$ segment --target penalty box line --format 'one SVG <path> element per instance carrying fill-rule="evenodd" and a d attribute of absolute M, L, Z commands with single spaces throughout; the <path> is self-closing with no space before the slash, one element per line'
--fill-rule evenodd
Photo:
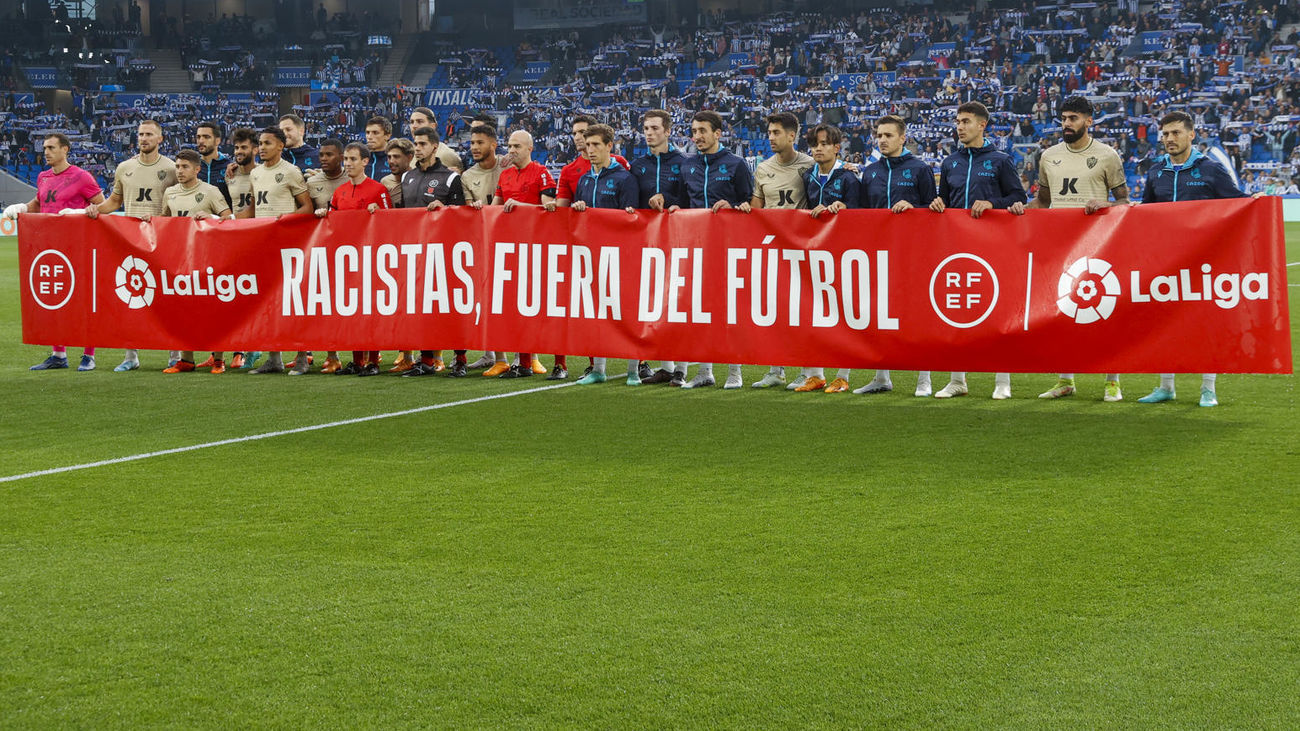
<path fill-rule="evenodd" d="M 91 462 L 65 466 L 0 477 L 0 484 L 37 477 L 64 473 L 120 464 L 217 447 L 310 432 L 351 425 L 503 399 L 565 388 L 577 385 L 576 380 L 565 383 L 424 406 L 397 411 L 353 418 L 331 422 L 226 439 Z"/>

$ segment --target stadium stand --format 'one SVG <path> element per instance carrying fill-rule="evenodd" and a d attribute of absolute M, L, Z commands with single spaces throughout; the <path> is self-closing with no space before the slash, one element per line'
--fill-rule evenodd
<path fill-rule="evenodd" d="M 566 121 L 574 113 L 591 113 L 613 125 L 625 155 L 641 154 L 638 118 L 645 108 L 664 107 L 674 114 L 680 134 L 691 111 L 714 108 L 731 122 L 729 146 L 752 162 L 769 153 L 763 120 L 769 112 L 791 110 L 808 126 L 825 120 L 849 133 L 848 159 L 862 163 L 872 158 L 869 121 L 888 112 L 907 119 L 916 154 L 933 165 L 952 149 L 951 110 L 964 100 L 980 100 L 995 111 L 990 139 L 1013 156 L 1029 188 L 1036 177 L 1037 155 L 1055 140 L 1057 106 L 1072 93 L 1086 94 L 1099 109 L 1095 134 L 1121 151 L 1135 197 L 1140 195 L 1141 174 L 1157 155 L 1155 121 L 1164 111 L 1183 107 L 1194 114 L 1205 146 L 1219 148 L 1249 191 L 1296 193 L 1300 166 L 1300 109 L 1296 105 L 1300 66 L 1292 4 L 1251 0 L 1138 3 L 1127 1 L 1058 4 L 999 3 L 980 11 L 922 6 L 856 12 L 704 13 L 677 29 L 645 25 L 484 35 L 427 32 L 413 39 L 406 71 L 428 71 L 409 85 L 375 85 L 400 25 L 365 13 L 301 18 L 278 12 L 275 18 L 213 17 L 177 29 L 175 18 L 153 18 L 153 25 L 178 31 L 153 38 L 141 37 L 138 10 L 116 10 L 113 21 L 13 18 L 0 33 L 10 44 L 4 58 L 0 163 L 20 178 L 32 180 L 40 166 L 31 140 L 47 129 L 70 131 L 78 146 L 72 155 L 98 172 L 131 146 L 130 126 L 145 115 L 164 120 L 172 147 L 189 139 L 196 120 L 211 115 L 227 125 L 262 124 L 277 112 L 276 73 L 306 66 L 314 89 L 292 108 L 309 121 L 308 140 L 360 138 L 365 119 L 376 113 L 400 120 L 416 105 L 434 108 L 449 143 L 464 148 L 468 119 L 486 112 L 504 129 L 525 128 L 535 135 L 537 159 L 556 169 L 575 156 Z M 193 81 L 192 94 L 130 95 L 153 73 L 148 50 L 174 42 Z M 74 92 L 71 114 L 57 113 L 23 91 L 33 69 L 50 69 L 65 88 L 115 88 L 129 93 Z"/>

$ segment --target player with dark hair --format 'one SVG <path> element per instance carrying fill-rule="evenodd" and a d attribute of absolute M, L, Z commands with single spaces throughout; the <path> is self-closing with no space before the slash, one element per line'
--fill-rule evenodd
<path fill-rule="evenodd" d="M 1042 152 L 1039 162 L 1039 186 L 1035 199 L 1028 204 L 1027 208 L 1080 208 L 1087 216 L 1105 207 L 1128 204 L 1129 193 L 1122 160 L 1114 149 L 1092 137 L 1090 130 L 1093 120 L 1093 106 L 1084 96 L 1071 96 L 1063 102 L 1059 110 L 1063 141 Z M 1075 394 L 1074 373 L 1060 373 L 1056 384 L 1046 392 L 1039 394 L 1039 398 L 1053 399 Z M 1118 373 L 1106 374 L 1103 400 L 1108 403 L 1123 400 Z"/>
<path fill-rule="evenodd" d="M 467 205 L 479 209 L 492 203 L 502 169 L 502 158 L 497 155 L 498 135 L 496 128 L 486 123 L 478 123 L 470 128 L 470 157 L 473 164 L 466 168 L 461 176 L 462 187 Z M 487 350 L 476 361 L 466 367 L 470 370 L 484 370 L 494 368 L 498 361 L 496 352 Z M 447 375 L 460 378 L 460 371 L 453 366 Z M 502 365 L 502 372 L 509 366 Z M 567 370 L 562 373 L 567 378 Z"/>
<path fill-rule="evenodd" d="M 1175 111 L 1167 114 L 1159 120 L 1161 142 L 1166 152 L 1147 172 L 1142 200 L 1142 204 L 1239 198 L 1247 196 L 1234 183 L 1231 173 L 1218 163 L 1195 148 L 1196 135 L 1193 117 L 1183 111 Z M 1159 403 L 1176 400 L 1175 373 L 1162 373 L 1157 387 L 1148 395 L 1137 400 L 1141 403 Z M 1199 404 L 1202 408 L 1218 406 L 1216 390 L 1217 374 L 1202 374 L 1201 394 Z M 1252 197 L 1259 198 L 1264 193 L 1257 193 Z"/>
<path fill-rule="evenodd" d="M 637 178 L 639 187 L 638 208 L 662 211 L 675 207 L 684 207 L 688 203 L 684 174 L 687 157 L 670 145 L 672 118 L 670 113 L 661 109 L 646 111 L 641 121 L 648 150 L 648 154 L 631 162 L 631 172 Z M 645 384 L 667 384 L 680 387 L 685 381 L 685 365 L 679 370 L 675 361 L 661 361 L 660 368 L 649 374 L 639 374 Z"/>
<path fill-rule="evenodd" d="M 625 167 L 613 162 L 612 156 L 615 134 L 612 128 L 603 124 L 591 124 L 585 130 L 585 154 L 590 162 L 591 168 L 578 182 L 571 208 L 574 212 L 582 212 L 590 208 L 621 209 L 634 214 L 639 192 L 637 180 Z M 594 357 L 591 371 L 577 381 L 580 386 L 606 382 L 606 369 L 607 358 Z M 628 360 L 626 384 L 630 386 L 641 386 L 637 359 Z"/>
<path fill-rule="evenodd" d="M 858 208 L 860 200 L 858 177 L 838 158 L 844 139 L 841 129 L 833 125 L 820 124 L 808 131 L 807 141 L 815 165 L 805 174 L 801 196 L 813 218 L 828 217 L 848 208 Z M 848 392 L 849 386 L 850 368 L 839 368 L 835 379 L 828 384 L 824 377 L 824 370 L 820 367 L 806 370 L 808 376 L 802 384 L 793 390 L 800 392 L 819 390 L 829 393 Z"/>
<path fill-rule="evenodd" d="M 863 172 L 860 190 L 863 208 L 887 209 L 897 214 L 913 209 L 925 208 L 937 196 L 933 172 L 928 163 L 912 155 L 906 148 L 907 136 L 906 122 L 898 116 L 884 115 L 875 122 L 875 136 L 876 146 L 881 155 L 880 159 L 866 167 Z M 871 381 L 864 386 L 854 390 L 854 394 L 872 394 L 892 391 L 891 371 L 879 368 Z M 920 371 L 914 393 L 915 397 L 928 397 L 932 396 L 931 375 L 930 371 Z"/>
<path fill-rule="evenodd" d="M 317 151 L 317 159 L 320 167 L 306 179 L 309 195 L 314 210 L 328 208 L 336 190 L 348 181 L 348 176 L 343 169 L 343 159 L 344 145 L 340 139 L 330 138 L 323 141 Z M 313 361 L 313 353 L 306 351 L 300 351 L 295 358 L 294 367 L 289 370 L 289 375 L 303 375 L 308 372 Z M 343 366 L 338 351 L 329 350 L 320 370 L 323 374 L 332 374 L 338 372 Z"/>
<path fill-rule="evenodd" d="M 780 112 L 769 115 L 766 120 L 767 137 L 773 154 L 757 166 L 754 175 L 754 190 L 751 204 L 753 208 L 788 209 L 803 208 L 806 200 L 804 193 L 804 178 L 814 166 L 813 158 L 795 148 L 800 130 L 799 119 L 789 112 Z M 801 391 L 822 390 L 826 385 L 823 368 L 805 366 L 797 378 L 786 386 L 788 390 Z M 761 379 L 750 385 L 755 388 L 765 388 L 786 384 L 785 367 L 773 365 Z"/>
<path fill-rule="evenodd" d="M 83 169 L 67 162 L 72 143 L 64 133 L 54 133 L 45 137 L 42 145 L 43 157 L 49 167 L 38 175 L 35 197 L 26 203 L 14 203 L 4 210 L 3 217 L 14 221 L 21 213 L 59 213 L 65 211 L 81 212 L 104 201 L 104 197 L 93 175 Z M 33 366 L 29 370 L 43 370 L 64 369 L 68 367 L 66 346 L 54 345 L 50 356 L 41 363 Z M 87 345 L 84 349 L 77 371 L 90 371 L 95 369 L 95 348 Z"/>
<path fill-rule="evenodd" d="M 95 218 L 101 213 L 110 213 L 124 207 L 126 215 L 137 217 L 160 215 L 163 209 L 163 193 L 176 182 L 176 171 L 174 162 L 158 152 L 164 140 L 162 125 L 155 120 L 142 120 L 137 127 L 138 154 L 120 163 L 115 172 L 113 190 L 109 198 L 97 205 L 88 206 L 85 211 L 90 218 Z M 123 362 L 113 369 L 116 373 L 139 369 L 138 349 L 129 348 L 125 350 Z M 173 351 L 169 356 L 169 368 L 179 359 L 179 352 Z"/>
<path fill-rule="evenodd" d="M 260 132 L 258 149 L 262 162 L 249 173 L 254 200 L 236 215 L 237 218 L 277 218 L 282 215 L 311 213 L 313 209 L 307 185 L 299 168 L 283 157 L 287 136 L 280 127 L 267 127 Z M 251 374 L 281 373 L 285 371 L 280 352 L 270 351 L 266 362 L 260 367 L 250 370 Z M 304 364 L 295 362 L 294 368 Z"/>
<path fill-rule="evenodd" d="M 255 166 L 258 143 L 258 135 L 254 130 L 246 128 L 237 128 L 230 133 L 233 160 L 225 172 L 225 182 L 230 199 L 232 213 L 236 218 L 241 211 L 252 203 L 253 198 L 250 174 Z M 253 351 L 246 353 L 237 351 L 232 354 L 230 369 L 253 368 L 261 356 L 261 351 Z"/>
<path fill-rule="evenodd" d="M 437 119 L 433 111 L 426 107 L 417 107 L 411 113 L 409 119 L 409 128 L 413 138 L 415 129 L 426 127 L 437 129 Z M 460 172 L 463 167 L 462 161 L 455 151 L 444 144 L 439 146 L 436 152 L 437 157 L 447 168 Z"/>
<path fill-rule="evenodd" d="M 401 179 L 413 164 L 415 149 L 413 144 L 409 139 L 399 138 L 390 140 L 387 144 L 385 150 L 389 171 L 380 181 L 389 192 L 390 199 L 394 207 L 402 208 L 401 185 Z"/>
<path fill-rule="evenodd" d="M 345 178 L 342 184 L 335 188 L 327 205 L 316 207 L 315 216 L 325 218 L 331 210 L 365 210 L 372 214 L 379 210 L 385 210 L 392 207 L 386 188 L 380 183 L 367 175 L 371 154 L 369 146 L 354 141 L 343 148 L 342 163 Z M 365 352 L 353 350 L 352 361 L 335 372 L 340 375 L 374 376 L 379 374 L 379 350 Z M 321 145 L 323 153 L 331 140 Z"/>
<path fill-rule="evenodd" d="M 463 205 L 465 201 L 459 173 L 447 167 L 436 155 L 439 143 L 439 133 L 432 127 L 421 127 L 413 131 L 416 165 L 404 174 L 402 181 L 403 208 L 423 208 L 432 212 L 446 207 Z M 445 367 L 441 354 L 442 349 L 421 349 L 420 360 L 404 370 L 403 376 L 419 377 L 443 371 Z M 452 375 L 463 375 L 467 361 L 465 350 L 456 350 Z"/>
<path fill-rule="evenodd" d="M 222 192 L 215 186 L 198 179 L 203 169 L 203 159 L 198 151 L 186 149 L 177 153 L 175 160 L 177 184 L 167 188 L 164 194 L 163 216 L 186 217 L 202 220 L 214 217 L 221 220 L 230 218 L 230 208 Z M 193 351 L 182 351 L 178 360 L 162 372 L 168 374 L 191 372 L 200 367 L 209 367 L 212 374 L 225 373 L 225 364 L 222 353 L 214 351 L 204 364 L 196 365 Z"/>
<path fill-rule="evenodd" d="M 219 151 L 223 138 L 222 128 L 218 122 L 204 121 L 198 124 L 195 133 L 195 146 L 203 161 L 197 178 L 206 184 L 215 186 L 220 190 L 228 205 L 232 202 L 226 181 L 230 158 Z"/>
<path fill-rule="evenodd" d="M 720 145 L 725 126 L 720 115 L 712 111 L 699 111 L 693 117 L 691 126 L 692 140 L 698 152 L 686 162 L 685 183 L 690 207 L 717 212 L 731 207 L 747 214 L 751 209 L 751 200 L 754 190 L 753 178 L 744 160 Z M 700 363 L 695 378 L 680 387 L 684 389 L 715 386 L 712 363 Z M 734 389 L 744 386 L 741 366 L 733 364 L 728 367 L 728 376 L 723 388 Z"/>
<path fill-rule="evenodd" d="M 967 209 L 971 217 L 977 219 L 989 209 L 1005 209 L 1016 215 L 1024 215 L 1026 196 L 1013 162 L 1007 154 L 997 150 L 985 136 L 989 115 L 987 108 L 979 102 L 966 102 L 957 107 L 956 118 L 957 137 L 962 148 L 942 161 L 937 197 L 930 204 L 931 210 L 941 213 L 947 208 Z M 933 397 L 943 399 L 967 395 L 966 372 L 952 372 L 949 383 Z M 996 400 L 1011 399 L 1010 373 L 997 373 L 995 377 L 995 387 L 991 397 Z"/>
<path fill-rule="evenodd" d="M 305 143 L 304 138 L 306 128 L 304 120 L 296 114 L 287 114 L 280 117 L 278 125 L 285 138 L 283 156 L 288 162 L 298 168 L 305 175 L 310 171 L 314 171 L 318 162 L 318 151 Z"/>
<path fill-rule="evenodd" d="M 367 176 L 374 180 L 379 181 L 390 172 L 387 157 L 387 145 L 392 136 L 393 126 L 389 120 L 382 116 L 375 116 L 367 120 L 364 131 L 367 149 L 371 150 L 367 170 Z"/>

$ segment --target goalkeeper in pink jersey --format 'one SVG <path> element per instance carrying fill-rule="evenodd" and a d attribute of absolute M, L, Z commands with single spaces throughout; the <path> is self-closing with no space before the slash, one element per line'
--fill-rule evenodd
<path fill-rule="evenodd" d="M 83 169 L 69 163 L 70 141 L 66 135 L 57 132 L 44 138 L 43 153 L 49 168 L 38 175 L 36 197 L 27 203 L 13 204 L 4 210 L 3 217 L 15 220 L 19 214 L 29 212 L 54 213 L 70 212 L 81 214 L 88 205 L 102 203 L 104 197 L 95 178 Z M 30 370 L 64 369 L 68 367 L 66 346 L 53 346 L 51 355 L 42 363 L 32 366 Z M 95 368 L 94 347 L 86 347 L 77 371 L 89 371 Z"/>

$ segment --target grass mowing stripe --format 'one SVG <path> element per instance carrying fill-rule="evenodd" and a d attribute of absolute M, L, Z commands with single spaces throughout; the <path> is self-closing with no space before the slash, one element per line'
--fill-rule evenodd
<path fill-rule="evenodd" d="M 577 385 L 576 381 L 524 390 L 484 396 L 385 413 L 353 418 L 331 422 L 226 439 L 109 459 L 36 471 L 20 474 L 0 477 L 0 483 L 12 482 L 35 477 L 82 470 L 98 467 L 137 461 L 151 458 L 233 444 L 260 440 L 409 415 L 458 406 L 484 402 L 569 387 Z M 614 377 L 623 377 L 626 373 Z"/>

